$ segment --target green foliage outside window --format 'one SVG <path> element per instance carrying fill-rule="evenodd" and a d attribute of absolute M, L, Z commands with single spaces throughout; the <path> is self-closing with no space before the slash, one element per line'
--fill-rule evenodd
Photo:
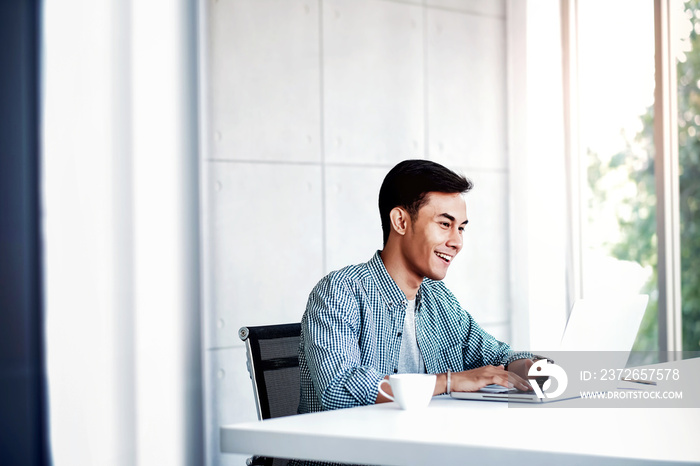
<path fill-rule="evenodd" d="M 700 349 L 700 87 L 700 10 L 700 0 L 691 0 L 686 2 L 686 8 L 693 26 L 690 36 L 692 50 L 686 54 L 686 62 L 678 64 L 679 110 L 680 188 L 681 249 L 682 311 L 683 333 L 683 350 L 696 351 Z"/>

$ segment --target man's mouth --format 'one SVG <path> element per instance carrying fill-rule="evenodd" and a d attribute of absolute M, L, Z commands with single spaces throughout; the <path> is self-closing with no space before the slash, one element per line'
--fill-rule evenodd
<path fill-rule="evenodd" d="M 443 253 L 437 252 L 434 253 L 440 258 L 447 263 L 451 263 L 450 262 L 452 259 L 454 257 Z"/>

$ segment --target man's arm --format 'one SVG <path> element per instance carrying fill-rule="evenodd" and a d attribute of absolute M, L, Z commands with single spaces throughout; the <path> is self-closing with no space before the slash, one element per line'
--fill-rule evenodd
<path fill-rule="evenodd" d="M 531 387 L 527 381 L 527 372 L 532 364 L 530 352 L 513 352 L 508 344 L 501 342 L 484 330 L 460 304 L 451 292 L 445 288 L 450 303 L 463 314 L 463 324 L 467 328 L 463 349 L 464 366 L 467 370 L 451 374 L 451 391 L 476 391 L 490 384 L 496 384 L 524 391 L 530 391 Z"/>
<path fill-rule="evenodd" d="M 459 372 L 454 372 L 450 374 L 450 391 L 459 392 L 467 392 L 476 391 L 490 384 L 497 384 L 509 388 L 515 388 L 522 391 L 530 391 L 531 388 L 528 382 L 514 372 L 506 371 L 503 366 L 484 366 L 475 369 Z M 439 395 L 447 393 L 447 373 L 437 374 L 433 396 Z M 381 403 L 391 401 L 379 392 L 374 403 Z M 389 386 L 382 389 L 384 389 L 388 394 L 393 395 Z"/>
<path fill-rule="evenodd" d="M 359 343 L 360 323 L 359 310 L 354 296 L 344 283 L 326 277 L 311 293 L 305 314 L 302 320 L 302 333 L 304 340 L 304 352 L 315 391 L 324 409 L 335 409 L 370 404 L 374 402 L 377 397 L 379 381 L 385 376 L 371 366 L 361 364 L 361 350 Z"/>

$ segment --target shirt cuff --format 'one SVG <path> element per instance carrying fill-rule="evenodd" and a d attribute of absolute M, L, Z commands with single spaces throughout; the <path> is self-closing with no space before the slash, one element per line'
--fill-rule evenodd
<path fill-rule="evenodd" d="M 385 377 L 374 370 L 362 368 L 361 371 L 365 373 L 358 377 L 357 375 L 348 379 L 346 384 L 346 388 L 351 395 L 363 405 L 374 404 L 378 395 L 378 388 L 380 381 Z"/>
<path fill-rule="evenodd" d="M 502 360 L 502 364 L 506 367 L 511 363 L 519 359 L 533 359 L 534 355 L 530 352 L 524 351 L 514 352 L 516 351 L 509 351 Z"/>

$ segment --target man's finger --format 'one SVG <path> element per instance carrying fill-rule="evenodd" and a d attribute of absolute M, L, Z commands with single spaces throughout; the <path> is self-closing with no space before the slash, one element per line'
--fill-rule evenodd
<path fill-rule="evenodd" d="M 530 391 L 531 387 L 529 383 L 516 374 L 512 373 L 509 373 L 509 378 L 514 387 L 522 391 Z"/>

